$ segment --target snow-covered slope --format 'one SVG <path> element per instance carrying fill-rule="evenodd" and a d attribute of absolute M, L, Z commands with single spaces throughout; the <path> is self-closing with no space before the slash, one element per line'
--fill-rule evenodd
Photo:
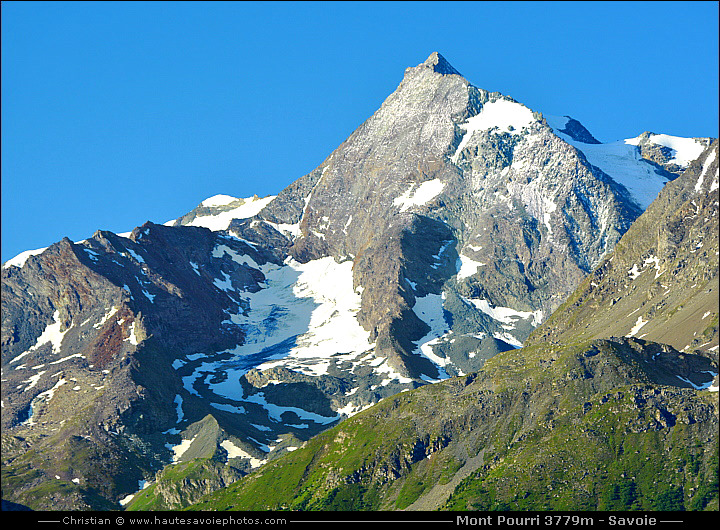
<path fill-rule="evenodd" d="M 232 220 L 249 218 L 256 215 L 273 200 L 276 196 L 269 196 L 262 198 L 255 196 L 247 198 L 237 198 L 226 195 L 216 195 L 202 201 L 199 206 L 189 213 L 179 219 L 167 222 L 167 226 L 202 226 L 214 231 L 227 230 Z"/>
<path fill-rule="evenodd" d="M 621 140 L 615 142 L 594 144 L 578 141 L 563 132 L 569 120 L 568 117 L 545 116 L 548 123 L 553 129 L 557 135 L 583 153 L 589 162 L 600 169 L 618 183 L 624 186 L 630 193 L 633 198 L 643 210 L 647 208 L 668 181 L 667 177 L 658 170 L 657 166 L 642 158 L 640 151 L 633 139 Z M 689 157 L 693 160 L 702 153 L 703 146 L 693 139 L 677 138 L 675 145 L 681 145 L 685 148 L 682 157 Z M 699 146 L 700 151 L 686 148 L 689 144 Z"/>
<path fill-rule="evenodd" d="M 653 144 L 669 148 L 672 152 L 672 158 L 668 161 L 685 168 L 700 156 L 706 147 L 706 143 L 696 138 L 688 138 L 666 135 L 668 134 L 650 134 L 647 139 Z M 625 140 L 625 143 L 636 146 L 640 145 L 642 136 Z"/>
<path fill-rule="evenodd" d="M 12 258 L 6 261 L 2 266 L 3 268 L 13 266 L 18 267 L 22 267 L 30 256 L 38 255 L 45 251 L 47 247 L 43 247 L 45 248 L 24 251 Z"/>

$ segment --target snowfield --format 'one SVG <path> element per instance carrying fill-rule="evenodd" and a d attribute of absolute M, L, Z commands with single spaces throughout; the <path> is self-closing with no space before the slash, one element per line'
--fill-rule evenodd
<path fill-rule="evenodd" d="M 211 230 L 216 231 L 227 230 L 230 224 L 233 219 L 243 219 L 252 217 L 256 215 L 273 200 L 276 196 L 270 196 L 263 198 L 250 197 L 250 198 L 239 199 L 225 195 L 217 195 L 203 201 L 200 206 L 211 207 L 220 207 L 241 199 L 245 202 L 238 207 L 215 214 L 199 216 L 192 220 L 188 226 L 196 226 L 205 227 Z"/>
<path fill-rule="evenodd" d="M 568 121 L 567 117 L 545 116 L 546 121 L 558 136 L 584 154 L 589 162 L 600 169 L 618 183 L 624 186 L 644 211 L 657 196 L 668 180 L 654 170 L 653 166 L 641 158 L 638 146 L 640 137 L 600 144 L 589 144 L 577 141 L 562 132 Z M 704 145 L 692 138 L 682 138 L 663 134 L 650 136 L 650 141 L 673 149 L 675 156 L 671 161 L 684 168 L 702 154 Z"/>
<path fill-rule="evenodd" d="M 700 156 L 705 147 L 702 143 L 698 142 L 693 138 L 688 138 L 672 136 L 665 134 L 650 135 L 649 140 L 657 145 L 668 147 L 674 151 L 674 158 L 669 161 L 683 167 L 686 167 Z M 625 143 L 638 146 L 639 142 L 639 137 L 626 140 Z"/>
<path fill-rule="evenodd" d="M 478 114 L 467 119 L 465 123 L 459 125 L 460 128 L 466 131 L 455 152 L 451 157 L 452 162 L 456 164 L 462 151 L 468 144 L 475 132 L 498 128 L 500 131 L 518 135 L 522 129 L 528 127 L 535 119 L 531 110 L 522 104 L 503 99 L 499 99 L 492 102 L 486 103 Z"/>

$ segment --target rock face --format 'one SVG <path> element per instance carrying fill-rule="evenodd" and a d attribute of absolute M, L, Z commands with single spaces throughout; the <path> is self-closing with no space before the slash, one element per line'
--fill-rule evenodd
<path fill-rule="evenodd" d="M 676 179 L 665 187 L 658 197 L 617 244 L 612 254 L 602 261 L 554 316 L 530 338 L 530 343 L 565 342 L 571 339 L 604 338 L 615 336 L 632 336 L 667 344 L 683 351 L 700 351 L 718 354 L 718 144 L 717 139 Z"/>
<path fill-rule="evenodd" d="M 601 144 L 576 119 L 545 116 L 502 94 L 474 87 L 436 52 L 423 63 L 407 70 L 401 83 L 376 112 L 316 169 L 273 196 L 264 198 L 209 197 L 190 213 L 164 225 L 146 223 L 124 237 L 105 231 L 79 243 L 64 240 L 39 253 L 3 264 L 2 334 L 4 461 L 3 496 L 32 508 L 51 506 L 49 499 L 67 499 L 67 508 L 114 507 L 175 457 L 179 448 L 194 444 L 190 426 L 210 417 L 224 435 L 213 438 L 216 449 L 226 442 L 238 448 L 225 481 L 296 448 L 317 433 L 392 394 L 479 370 L 492 355 L 521 346 L 533 329 L 545 320 L 604 258 L 663 187 L 683 170 L 697 171 L 709 139 L 683 139 L 650 134 L 612 144 Z M 93 449 L 89 458 L 70 462 L 68 455 L 87 442 Z M 223 482 L 203 479 L 198 492 Z M 167 493 L 168 504 L 188 501 Z"/>

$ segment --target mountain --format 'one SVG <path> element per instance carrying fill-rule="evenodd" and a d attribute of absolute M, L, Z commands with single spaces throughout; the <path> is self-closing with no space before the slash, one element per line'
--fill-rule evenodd
<path fill-rule="evenodd" d="M 279 510 L 284 509 L 341 510 L 718 510 L 718 396 L 717 325 L 705 327 L 705 337 L 694 336 L 700 348 L 680 351 L 670 345 L 635 337 L 637 330 L 620 337 L 611 335 L 624 329 L 627 303 L 653 304 L 653 289 L 644 283 L 634 290 L 628 285 L 646 276 L 653 280 L 663 277 L 665 293 L 683 292 L 683 308 L 667 296 L 669 312 L 655 311 L 653 319 L 664 319 L 647 333 L 684 343 L 692 329 L 702 329 L 708 321 L 698 316 L 673 317 L 684 308 L 706 307 L 717 320 L 717 264 L 718 144 L 716 139 L 682 175 L 667 186 L 603 261 L 551 318 L 534 331 L 525 347 L 495 355 L 475 374 L 455 378 L 392 397 L 308 441 L 305 446 L 224 489 L 205 496 L 193 509 Z M 629 264 L 648 253 L 664 256 L 655 267 L 628 273 Z M 657 251 L 659 243 L 672 244 L 671 250 Z M 704 283 L 698 288 L 690 288 L 689 282 Z M 708 306 L 708 291 L 714 295 Z"/>
<path fill-rule="evenodd" d="M 667 344 L 682 351 L 718 352 L 718 177 L 717 140 L 711 149 L 706 149 L 685 172 L 682 178 L 669 183 L 645 212 L 631 227 L 610 256 L 606 257 L 594 272 L 585 279 L 577 290 L 531 339 L 531 343 L 566 342 L 571 338 L 604 338 L 614 336 L 633 336 Z"/>
<path fill-rule="evenodd" d="M 186 492 L 155 486 L 158 507 L 180 506 L 299 447 L 336 423 L 398 393 L 479 371 L 492 356 L 517 349 L 605 258 L 663 187 L 697 164 L 711 139 L 686 139 L 648 133 L 612 144 L 601 144 L 576 119 L 544 116 L 507 96 L 472 86 L 440 55 L 434 52 L 424 63 L 408 69 L 394 94 L 319 166 L 274 196 L 241 198 L 219 195 L 205 200 L 190 213 L 162 225 L 148 222 L 123 235 L 102 231 L 77 244 L 67 239 L 8 261 L 2 268 L 3 498 L 34 508 L 116 509 L 150 480 L 162 485 L 182 472 L 195 485 Z"/>

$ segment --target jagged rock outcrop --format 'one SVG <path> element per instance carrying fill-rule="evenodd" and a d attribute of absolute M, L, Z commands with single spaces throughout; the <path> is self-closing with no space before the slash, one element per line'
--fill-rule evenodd
<path fill-rule="evenodd" d="M 679 177 L 668 184 L 607 257 L 547 323 L 530 337 L 530 343 L 559 342 L 595 337 L 632 336 L 667 344 L 684 351 L 698 350 L 717 355 L 718 341 L 718 144 L 716 139 Z"/>

